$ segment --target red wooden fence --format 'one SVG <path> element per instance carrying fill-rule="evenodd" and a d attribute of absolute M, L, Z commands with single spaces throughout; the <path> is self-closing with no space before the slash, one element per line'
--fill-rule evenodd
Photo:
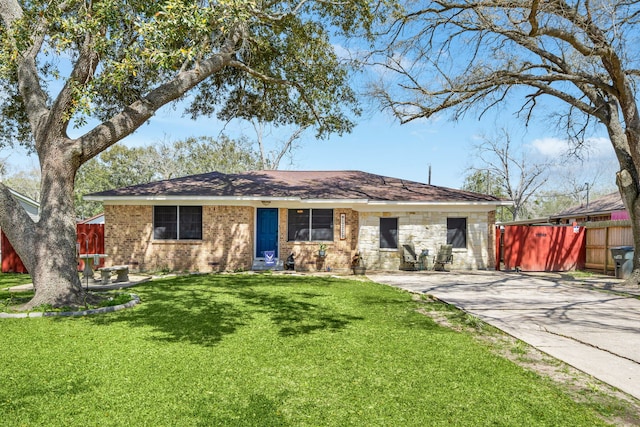
<path fill-rule="evenodd" d="M 8 239 L 4 233 L 0 231 L 1 239 L 2 265 L 2 273 L 27 273 L 27 271 L 21 260 L 10 243 Z"/>
<path fill-rule="evenodd" d="M 77 224 L 77 240 L 76 244 L 80 254 L 104 254 L 104 224 Z M 98 265 L 94 264 L 94 268 L 103 267 L 105 262 L 104 258 L 101 258 Z M 80 260 L 77 268 L 81 271 L 84 267 L 84 260 Z"/>
<path fill-rule="evenodd" d="M 500 269 L 500 258 L 505 270 L 512 270 L 517 268 L 523 271 L 566 271 L 585 268 L 585 228 L 570 226 L 517 226 L 513 225 L 498 229 L 496 234 L 502 237 L 497 239 L 498 253 L 503 255 L 497 257 L 498 263 L 495 269 Z"/>
<path fill-rule="evenodd" d="M 80 254 L 104 254 L 104 224 L 77 224 L 77 239 L 76 246 Z M 11 272 L 20 273 L 28 273 L 25 267 L 4 233 L 0 231 L 1 240 L 2 264 L 2 273 L 7 273 Z M 80 260 L 78 266 L 78 270 L 84 269 L 84 261 Z M 104 259 L 101 259 L 100 266 L 104 266 Z"/>

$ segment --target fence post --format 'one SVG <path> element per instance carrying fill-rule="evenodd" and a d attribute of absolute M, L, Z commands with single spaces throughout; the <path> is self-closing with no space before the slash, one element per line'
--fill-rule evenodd
<path fill-rule="evenodd" d="M 604 247 L 605 251 L 604 256 L 604 270 L 603 274 L 607 275 L 608 265 L 608 261 L 609 241 L 609 226 L 605 226 L 605 238 Z"/>

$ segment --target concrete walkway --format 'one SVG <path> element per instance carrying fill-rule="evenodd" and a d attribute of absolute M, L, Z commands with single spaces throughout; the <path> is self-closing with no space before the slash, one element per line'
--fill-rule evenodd
<path fill-rule="evenodd" d="M 483 271 L 479 272 L 449 272 L 383 273 L 367 275 L 373 281 L 398 287 L 413 292 L 429 294 L 455 306 L 556 358 L 561 360 L 586 373 L 625 392 L 640 400 L 640 300 L 632 295 L 640 295 L 640 288 L 624 288 L 622 281 L 603 276 L 594 278 L 573 280 L 558 274 L 536 274 Z"/>

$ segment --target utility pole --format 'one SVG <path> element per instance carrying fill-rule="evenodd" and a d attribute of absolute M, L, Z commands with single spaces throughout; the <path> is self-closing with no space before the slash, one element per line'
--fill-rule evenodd
<path fill-rule="evenodd" d="M 585 183 L 586 197 L 586 208 L 588 208 L 589 204 L 589 183 Z"/>

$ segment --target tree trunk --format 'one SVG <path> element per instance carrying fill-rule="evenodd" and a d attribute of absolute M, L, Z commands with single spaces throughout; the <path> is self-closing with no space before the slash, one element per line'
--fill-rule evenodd
<path fill-rule="evenodd" d="M 621 197 L 629 215 L 632 228 L 634 248 L 633 269 L 631 276 L 627 279 L 627 283 L 640 284 L 640 172 L 638 168 L 640 165 L 640 152 L 637 151 L 640 144 L 639 132 L 626 131 L 618 121 L 611 120 L 607 125 L 609 135 L 621 168 L 616 177 L 616 181 Z"/>
<path fill-rule="evenodd" d="M 638 190 L 640 187 L 640 183 L 637 178 L 634 179 L 627 169 L 622 169 L 617 175 L 617 184 L 625 206 L 628 212 L 631 224 L 633 236 L 634 255 L 633 260 L 633 270 L 631 276 L 626 280 L 631 284 L 640 284 L 640 195 Z"/>
<path fill-rule="evenodd" d="M 61 149 L 59 153 L 47 153 L 41 164 L 42 173 L 41 184 L 41 204 L 40 219 L 36 224 L 32 248 L 26 248 L 27 267 L 32 278 L 35 290 L 35 295 L 26 308 L 35 307 L 44 304 L 50 304 L 55 307 L 68 306 L 80 306 L 85 304 L 86 295 L 81 285 L 77 269 L 76 246 L 76 227 L 73 194 L 74 180 L 76 169 L 69 155 Z"/>

